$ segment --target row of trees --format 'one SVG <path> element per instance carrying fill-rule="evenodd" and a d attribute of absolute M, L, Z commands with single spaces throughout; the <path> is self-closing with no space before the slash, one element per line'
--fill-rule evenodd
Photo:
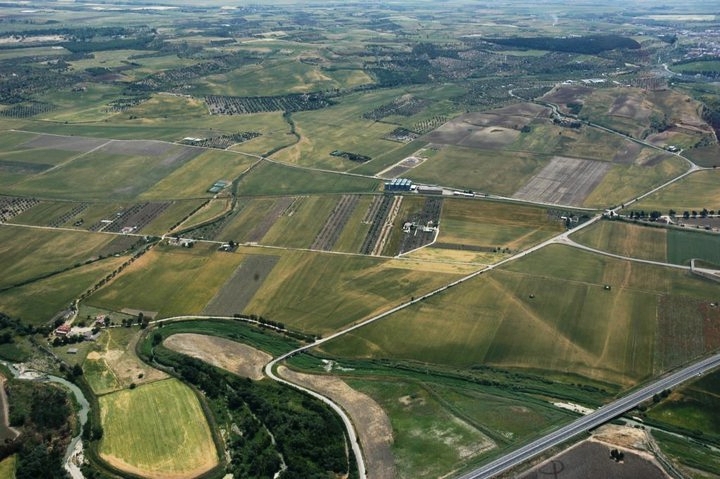
<path fill-rule="evenodd" d="M 626 215 L 632 219 L 648 219 L 654 222 L 662 216 L 662 212 L 655 210 L 648 212 L 644 210 L 632 210 Z M 681 215 L 683 219 L 698 218 L 704 218 L 711 217 L 716 215 L 716 211 L 704 208 L 700 211 L 694 210 L 690 211 L 686 210 Z M 676 210 L 670 209 L 667 215 L 673 218 L 677 218 L 678 214 Z"/>

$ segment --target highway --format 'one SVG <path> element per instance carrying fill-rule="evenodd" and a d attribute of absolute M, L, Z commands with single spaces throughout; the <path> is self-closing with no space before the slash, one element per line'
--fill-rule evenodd
<path fill-rule="evenodd" d="M 592 413 L 582 417 L 571 423 L 499 458 L 464 475 L 458 477 L 458 479 L 485 479 L 492 478 L 566 441 L 583 432 L 603 424 L 624 413 L 665 390 L 670 389 L 688 380 L 720 366 L 720 354 L 716 354 L 670 374 L 657 379 L 645 386 L 617 400 L 598 409 Z"/>

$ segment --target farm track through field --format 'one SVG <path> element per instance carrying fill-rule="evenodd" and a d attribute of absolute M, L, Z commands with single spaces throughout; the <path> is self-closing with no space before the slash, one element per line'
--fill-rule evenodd
<path fill-rule="evenodd" d="M 320 231 L 309 248 L 315 250 L 331 251 L 336 243 L 356 206 L 359 200 L 359 195 L 343 195 L 336 205 Z"/>

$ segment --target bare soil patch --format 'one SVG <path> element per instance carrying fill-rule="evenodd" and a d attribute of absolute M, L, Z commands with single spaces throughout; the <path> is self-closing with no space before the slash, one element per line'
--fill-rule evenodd
<path fill-rule="evenodd" d="M 475 148 L 499 149 L 512 143 L 520 134 L 519 130 L 516 130 L 498 125 L 486 126 L 482 126 L 459 119 L 445 124 L 427 135 L 425 139 L 430 142 L 438 144 L 445 144 Z"/>
<path fill-rule="evenodd" d="M 118 344 L 109 339 L 104 351 L 88 353 L 87 359 L 94 360 L 104 360 L 107 366 L 112 372 L 122 387 L 126 387 L 133 383 L 138 385 L 163 379 L 168 377 L 166 373 L 151 367 L 140 361 L 134 353 L 139 334 L 135 334 L 126 346 Z"/>
<path fill-rule="evenodd" d="M 86 152 L 98 147 L 110 140 L 103 139 L 55 135 L 42 134 L 22 144 L 23 148 L 49 148 L 66 151 L 81 152 Z"/>
<path fill-rule="evenodd" d="M 372 398 L 353 389 L 338 377 L 305 374 L 299 373 L 284 367 L 280 367 L 278 372 L 282 377 L 315 391 L 329 398 L 343 408 L 349 415 L 356 429 L 365 459 L 368 477 L 382 479 L 392 479 L 396 477 L 396 473 L 391 448 L 393 442 L 392 429 L 389 419 L 382 408 Z"/>
<path fill-rule="evenodd" d="M 545 101 L 557 104 L 579 103 L 583 103 L 584 99 L 591 94 L 594 90 L 588 87 L 579 85 L 562 85 L 553 89 L 542 98 Z"/>
<path fill-rule="evenodd" d="M 606 162 L 563 157 L 554 157 L 551 162 L 513 195 L 514 198 L 532 201 L 571 206 L 580 206 L 587 197 L 597 186 L 608 172 L 612 165 Z"/>
<path fill-rule="evenodd" d="M 669 477 L 654 461 L 651 456 L 618 446 L 610 445 L 597 441 L 587 440 L 552 458 L 520 476 L 521 479 L 584 479 L 588 478 L 599 479 L 665 479 Z M 622 450 L 624 456 L 623 460 L 618 462 L 611 458 L 610 453 L 612 449 Z"/>
<path fill-rule="evenodd" d="M 223 286 L 205 308 L 203 314 L 214 315 L 224 315 L 228 316 L 237 313 L 241 313 L 259 289 L 278 261 L 280 257 L 269 255 L 248 255 L 238 267 L 233 275 Z"/>
<path fill-rule="evenodd" d="M 519 135 L 522 128 L 532 122 L 535 118 L 548 116 L 549 109 L 541 106 L 527 103 L 522 103 L 487 112 L 475 112 L 466 114 L 444 124 L 424 137 L 427 141 L 438 144 L 445 144 L 475 148 L 500 149 L 512 143 Z"/>
<path fill-rule="evenodd" d="M 264 377 L 263 368 L 273 358 L 269 354 L 238 342 L 223 338 L 192 333 L 178 333 L 164 340 L 163 345 L 177 352 L 188 355 L 243 377 L 259 380 Z"/>
<path fill-rule="evenodd" d="M 612 445 L 619 446 L 640 451 L 644 451 L 648 450 L 650 441 L 646 430 L 627 426 L 623 426 L 612 424 L 607 424 L 602 426 L 593 432 L 592 439 Z"/>
<path fill-rule="evenodd" d="M 628 118 L 639 121 L 648 119 L 652 110 L 650 107 L 643 105 L 643 99 L 626 93 L 618 96 L 611 106 L 608 112 L 609 115 Z"/>
<path fill-rule="evenodd" d="M 134 156 L 158 156 L 162 155 L 175 146 L 161 141 L 145 140 L 112 140 L 101 149 L 104 153 Z"/>
<path fill-rule="evenodd" d="M 642 148 L 640 144 L 633 142 L 627 141 L 621 143 L 621 148 L 616 151 L 612 161 L 619 164 L 633 164 L 635 160 L 641 152 Z"/>
<path fill-rule="evenodd" d="M 533 103 L 518 103 L 493 110 L 491 112 L 499 115 L 520 116 L 536 118 L 539 117 L 547 117 L 551 114 L 551 110 L 549 108 Z"/>

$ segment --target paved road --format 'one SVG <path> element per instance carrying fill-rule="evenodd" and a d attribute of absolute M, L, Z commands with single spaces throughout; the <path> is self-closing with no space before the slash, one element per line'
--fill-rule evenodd
<path fill-rule="evenodd" d="M 669 375 L 662 377 L 639 389 L 573 422 L 488 464 L 459 477 L 458 479 L 484 479 L 491 478 L 540 454 L 545 451 L 566 441 L 583 432 L 605 423 L 622 414 L 665 390 L 669 389 L 710 370 L 720 366 L 720 354 L 716 354 Z"/>

